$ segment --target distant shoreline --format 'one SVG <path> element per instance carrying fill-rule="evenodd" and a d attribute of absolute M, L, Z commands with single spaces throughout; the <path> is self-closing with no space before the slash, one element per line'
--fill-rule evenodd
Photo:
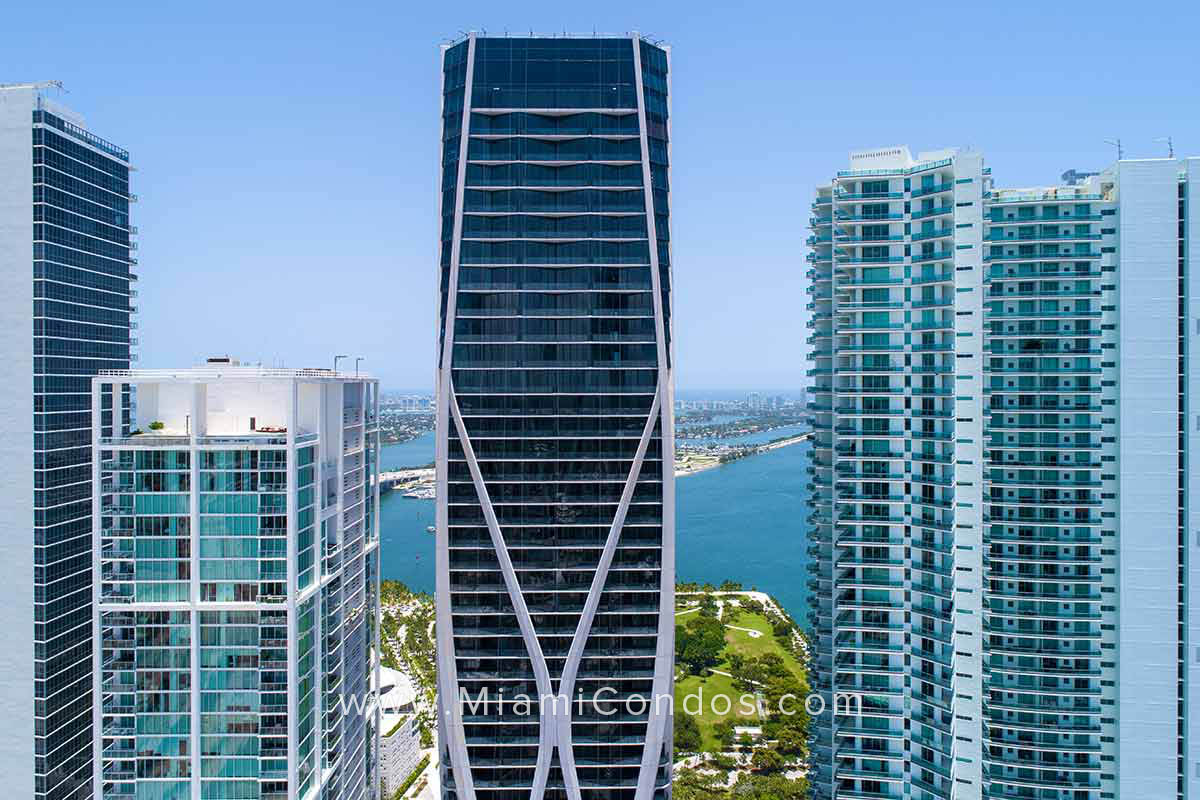
<path fill-rule="evenodd" d="M 778 440 L 754 446 L 736 458 L 724 461 L 716 458 L 694 465 L 685 464 L 681 467 L 676 466 L 675 477 L 683 477 L 722 466 L 772 450 L 806 441 L 812 437 L 813 433 L 809 431 L 804 433 Z"/>
<path fill-rule="evenodd" d="M 812 438 L 813 433 L 809 431 L 778 440 L 746 447 L 745 451 L 733 459 L 723 460 L 718 456 L 692 452 L 681 464 L 677 463 L 674 474 L 676 478 L 689 476 L 706 471 L 766 452 L 806 441 Z M 400 481 L 403 492 L 418 489 L 432 488 L 432 475 L 427 474 L 418 476 L 411 474 L 428 471 L 433 465 L 405 467 L 389 470 L 383 470 L 384 473 L 406 473 L 416 480 Z"/>

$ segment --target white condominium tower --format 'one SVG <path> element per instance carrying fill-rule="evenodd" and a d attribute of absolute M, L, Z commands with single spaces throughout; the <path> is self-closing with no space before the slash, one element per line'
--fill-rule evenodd
<path fill-rule="evenodd" d="M 1200 667 L 1200 477 L 1187 458 L 1200 444 L 1200 291 L 1188 266 L 1200 258 L 1200 219 L 1187 198 L 1200 178 L 1200 159 L 1123 160 L 1099 175 L 1064 175 L 1065 186 L 1021 190 L 996 189 L 979 153 L 948 151 L 912 156 L 899 147 L 852 154 L 849 168 L 816 192 L 810 236 L 812 403 L 817 437 L 813 457 L 811 621 L 817 645 L 816 684 L 830 710 L 814 720 L 812 787 L 821 798 L 1029 798 L 1033 800 L 1200 797 L 1200 711 L 1190 689 Z"/>
<path fill-rule="evenodd" d="M 193 800 L 201 798 L 284 800 L 377 798 L 377 715 L 369 672 L 378 668 L 378 384 L 374 380 L 321 369 L 285 370 L 241 367 L 225 358 L 196 369 L 109 371 L 94 379 L 94 584 L 95 588 L 94 717 L 96 797 L 105 800 Z M 97 414 L 115 396 L 131 390 L 135 400 L 133 430 L 112 429 Z"/>

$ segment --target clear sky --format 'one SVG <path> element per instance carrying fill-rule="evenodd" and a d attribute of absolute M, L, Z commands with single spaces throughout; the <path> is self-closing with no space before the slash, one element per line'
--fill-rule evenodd
<path fill-rule="evenodd" d="M 1128 157 L 1165 155 L 1155 138 L 1173 135 L 1177 153 L 1200 155 L 1200 102 L 1196 2 L 871 3 L 536 2 L 214 3 L 7 3 L 0 32 L 0 82 L 58 79 L 70 90 L 60 99 L 85 116 L 92 131 L 130 150 L 136 166 L 141 367 L 180 366 L 217 353 L 286 366 L 323 366 L 339 353 L 361 356 L 387 388 L 429 389 L 433 378 L 439 139 L 439 42 L 472 28 L 490 33 L 642 31 L 673 46 L 673 221 L 678 382 L 681 389 L 793 389 L 804 384 L 804 242 L 812 189 L 844 164 L 850 149 L 900 144 L 919 150 L 961 145 L 982 149 L 1001 186 L 1051 183 L 1067 168 L 1098 169 L 1116 156 L 1104 139 L 1122 137 Z"/>

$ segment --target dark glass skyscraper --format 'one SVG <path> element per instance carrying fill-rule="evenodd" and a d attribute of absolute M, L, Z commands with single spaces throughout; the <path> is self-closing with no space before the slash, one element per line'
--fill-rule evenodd
<path fill-rule="evenodd" d="M 601 800 L 669 796 L 671 744 L 669 697 L 672 691 L 674 531 L 669 193 L 668 52 L 636 36 L 614 38 L 491 38 L 472 35 L 444 50 L 442 215 L 437 478 L 437 620 L 443 796 L 449 798 Z"/>
<path fill-rule="evenodd" d="M 92 791 L 91 468 L 91 377 L 100 370 L 129 368 L 131 343 L 131 239 L 128 153 L 86 131 L 79 117 L 42 96 L 38 86 L 0 86 L 0 302 L 4 307 L 0 376 L 0 460 L 5 478 L 0 486 L 0 585 L 4 586 L 3 623 L 7 641 L 0 662 L 0 709 L 7 727 L 0 750 L 0 768 L 6 796 L 67 800 L 89 797 Z M 114 427 L 112 404 L 103 410 L 103 426 Z M 115 425 L 127 429 L 128 415 L 118 414 Z"/>

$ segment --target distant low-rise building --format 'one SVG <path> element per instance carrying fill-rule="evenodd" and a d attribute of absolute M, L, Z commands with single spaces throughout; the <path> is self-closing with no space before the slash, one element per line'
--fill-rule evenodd
<path fill-rule="evenodd" d="M 415 692 L 410 677 L 398 671 L 387 667 L 380 667 L 379 705 L 381 713 L 380 732 L 380 776 L 385 793 L 389 795 L 395 791 L 420 763 L 421 753 L 420 734 L 416 719 Z"/>

